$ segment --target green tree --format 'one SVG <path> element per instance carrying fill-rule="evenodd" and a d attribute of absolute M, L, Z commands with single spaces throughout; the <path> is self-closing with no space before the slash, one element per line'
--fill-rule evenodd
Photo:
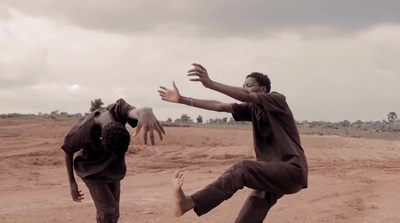
<path fill-rule="evenodd" d="M 95 101 L 91 101 L 90 113 L 91 112 L 92 112 L 97 109 L 102 107 L 103 103 L 104 104 L 100 98 L 98 99 L 93 100 Z"/>
<path fill-rule="evenodd" d="M 341 127 L 349 127 L 351 125 L 350 121 L 346 120 L 342 121 L 338 123 Z"/>
<path fill-rule="evenodd" d="M 180 119 L 182 123 L 183 121 L 184 123 L 187 122 L 192 122 L 192 121 L 191 117 L 186 114 L 182 114 Z"/>
<path fill-rule="evenodd" d="M 394 112 L 389 112 L 388 116 L 387 114 L 388 120 L 390 123 L 394 123 L 397 119 L 398 118 L 396 113 Z"/>
<path fill-rule="evenodd" d="M 203 119 L 201 115 L 199 115 L 196 120 L 198 121 L 196 122 L 201 124 L 203 121 Z"/>

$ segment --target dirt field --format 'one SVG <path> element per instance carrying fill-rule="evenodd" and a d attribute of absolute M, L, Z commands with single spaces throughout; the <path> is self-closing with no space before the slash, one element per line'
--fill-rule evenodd
<path fill-rule="evenodd" d="M 331 136 L 302 135 L 302 143 L 309 162 L 309 188 L 301 191 L 297 194 L 284 196 L 270 211 L 265 222 L 284 223 L 318 223 L 325 222 L 334 223 L 353 222 L 400 223 L 400 141 L 391 141 Z M 235 218 L 250 190 L 245 188 L 200 219 L 191 211 L 180 218 L 174 218 L 172 214 L 172 196 L 170 179 L 175 168 L 185 170 L 185 179 L 184 190 L 190 194 L 210 183 L 232 164 L 241 159 L 254 159 L 252 144 L 252 134 L 250 130 L 212 129 L 190 127 L 186 128 L 168 127 L 165 139 L 154 146 L 143 146 L 140 138 L 133 138 L 127 157 L 128 174 L 122 182 L 120 223 L 142 222 L 219 223 L 232 223 Z M 64 153 L 60 148 L 63 138 L 73 123 L 44 120 L 15 121 L 0 119 L 0 222 L 13 223 L 95 222 L 95 209 L 87 188 L 81 180 L 77 178 L 79 187 L 85 195 L 83 202 L 79 203 L 71 201 L 66 171 L 64 165 Z M 133 133 L 134 129 L 128 128 Z"/>

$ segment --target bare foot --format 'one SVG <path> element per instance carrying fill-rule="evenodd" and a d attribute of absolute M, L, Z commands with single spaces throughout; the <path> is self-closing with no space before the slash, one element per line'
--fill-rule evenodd
<path fill-rule="evenodd" d="M 174 201 L 174 213 L 175 217 L 179 217 L 191 209 L 195 207 L 194 203 L 191 197 L 185 195 L 182 189 L 183 181 L 183 172 L 176 170 L 174 173 L 173 179 L 171 180 L 171 184 L 173 189 Z"/>

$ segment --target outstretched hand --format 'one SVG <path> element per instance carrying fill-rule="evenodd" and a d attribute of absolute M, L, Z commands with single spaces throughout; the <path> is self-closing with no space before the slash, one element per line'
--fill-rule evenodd
<path fill-rule="evenodd" d="M 167 88 L 163 86 L 160 86 L 160 90 L 158 90 L 160 96 L 162 100 L 164 100 L 169 102 L 178 103 L 179 101 L 180 96 L 181 96 L 178 89 L 177 88 L 175 84 L 175 82 L 173 82 L 173 88 L 172 90 Z"/>
<path fill-rule="evenodd" d="M 151 145 L 155 145 L 154 131 L 155 131 L 159 134 L 160 140 L 163 140 L 163 133 L 165 136 L 165 132 L 161 124 L 157 119 L 153 113 L 151 108 L 145 107 L 144 108 L 140 108 L 140 111 L 138 117 L 138 124 L 134 136 L 137 136 L 143 127 L 143 136 L 144 144 L 147 145 L 148 137 L 148 135 L 150 135 Z"/>
<path fill-rule="evenodd" d="M 200 81 L 203 85 L 203 86 L 208 88 L 211 86 L 212 82 L 213 81 L 209 78 L 207 70 L 201 65 L 196 63 L 193 63 L 194 68 L 188 71 L 187 77 L 188 76 L 197 76 L 197 78 L 193 78 L 189 80 L 192 81 Z"/>

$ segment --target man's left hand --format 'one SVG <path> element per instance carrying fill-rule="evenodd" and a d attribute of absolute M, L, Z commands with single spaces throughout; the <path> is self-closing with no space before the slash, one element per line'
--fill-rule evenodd
<path fill-rule="evenodd" d="M 161 124 L 157 119 L 153 113 L 152 109 L 151 108 L 143 107 L 145 108 L 140 108 L 140 110 L 138 120 L 138 124 L 134 136 L 137 136 L 143 127 L 143 136 L 144 144 L 147 145 L 148 137 L 149 134 L 150 136 L 150 140 L 152 145 L 155 145 L 154 131 L 155 131 L 159 134 L 160 140 L 163 140 L 163 133 L 165 136 L 165 132 L 162 125 Z"/>

